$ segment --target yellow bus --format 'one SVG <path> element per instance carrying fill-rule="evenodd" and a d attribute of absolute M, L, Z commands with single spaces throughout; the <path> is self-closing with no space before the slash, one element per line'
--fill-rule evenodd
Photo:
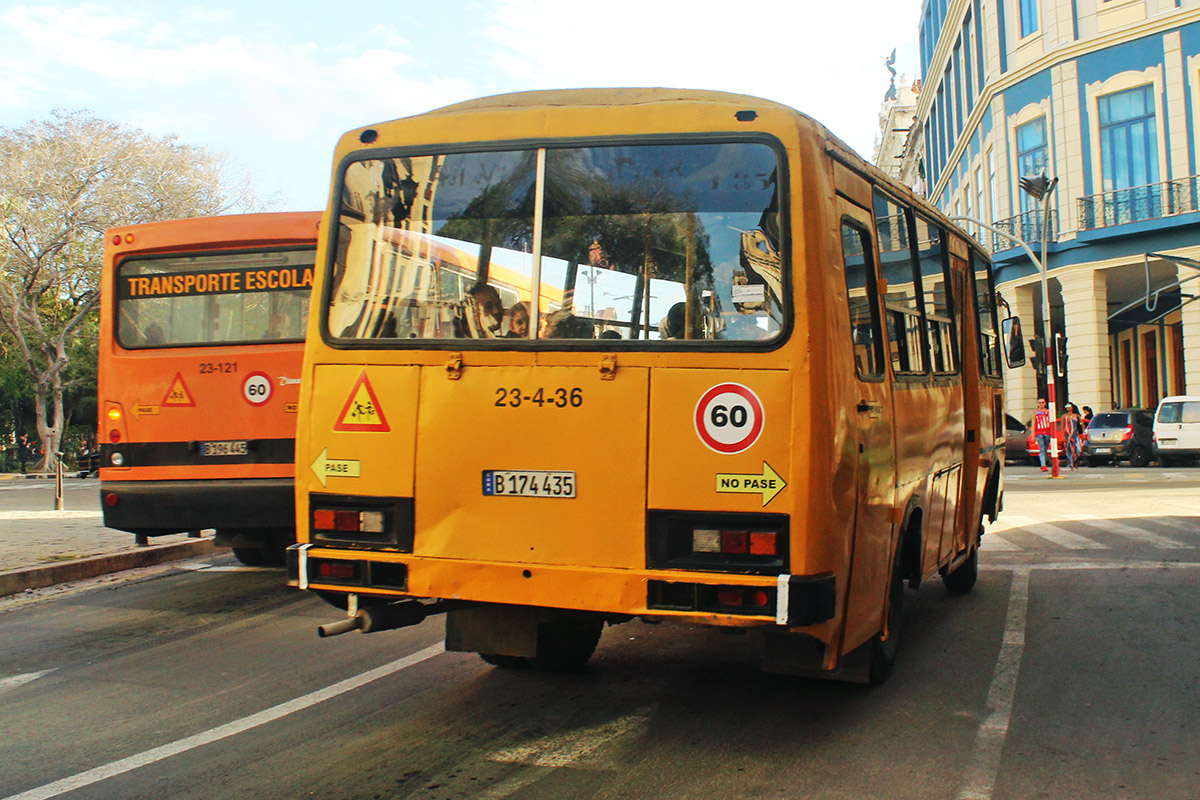
<path fill-rule="evenodd" d="M 883 681 L 895 661 L 904 592 L 940 573 L 951 592 L 968 592 L 975 582 L 982 520 L 1000 509 L 1004 441 L 1001 372 L 994 290 L 987 255 L 931 207 L 863 161 L 819 124 L 790 108 L 758 98 L 701 91 L 622 89 L 526 93 L 486 98 L 352 131 L 341 138 L 318 255 L 297 435 L 297 543 L 289 551 L 289 581 L 347 609 L 347 617 L 320 628 L 322 635 L 393 628 L 446 612 L 446 647 L 499 664 L 575 669 L 590 659 L 604 626 L 636 618 L 739 629 L 757 634 L 765 670 L 864 681 Z"/>
<path fill-rule="evenodd" d="M 303 346 L 320 213 L 304 212 L 202 217 L 119 227 L 105 233 L 98 377 L 101 501 L 105 526 L 134 533 L 143 544 L 152 536 L 214 528 L 218 544 L 231 546 L 237 558 L 247 564 L 283 563 L 284 549 L 294 541 L 294 440 Z"/>

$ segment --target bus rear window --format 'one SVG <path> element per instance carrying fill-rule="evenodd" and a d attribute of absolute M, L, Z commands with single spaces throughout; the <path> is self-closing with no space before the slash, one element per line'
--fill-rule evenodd
<path fill-rule="evenodd" d="M 772 148 L 762 143 L 724 142 L 485 151 L 351 161 L 343 175 L 340 218 L 325 326 L 331 339 L 418 340 L 585 340 L 741 342 L 774 338 L 784 325 L 786 275 L 780 239 L 777 156 Z"/>
<path fill-rule="evenodd" d="M 290 251 L 224 253 L 215 255 L 128 259 L 119 265 L 116 277 L 117 341 L 127 349 L 304 340 L 315 252 L 311 249 Z"/>

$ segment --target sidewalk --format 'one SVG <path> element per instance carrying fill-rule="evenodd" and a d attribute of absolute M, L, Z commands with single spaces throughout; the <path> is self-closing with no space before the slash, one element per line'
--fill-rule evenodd
<path fill-rule="evenodd" d="M 55 482 L 39 478 L 24 480 L 22 475 L 0 475 L 0 597 L 44 587 L 91 578 L 110 573 L 213 553 L 212 531 L 207 531 L 199 538 L 189 538 L 185 533 L 150 538 L 150 546 L 138 547 L 133 534 L 104 527 L 99 503 L 99 480 L 70 478 L 64 480 L 64 511 L 54 510 Z"/>

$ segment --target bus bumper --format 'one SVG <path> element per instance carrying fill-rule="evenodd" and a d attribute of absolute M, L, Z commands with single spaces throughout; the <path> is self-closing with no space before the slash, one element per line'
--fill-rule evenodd
<path fill-rule="evenodd" d="M 399 554 L 368 553 L 317 547 L 301 542 L 287 549 L 288 584 L 295 587 L 385 599 L 420 598 L 565 609 L 634 616 L 648 616 L 741 627 L 773 624 L 787 629 L 826 623 L 835 617 L 837 589 L 833 574 L 756 576 L 649 570 L 636 572 L 622 570 L 423 559 Z M 743 605 L 740 598 L 756 595 L 766 598 L 762 607 Z M 732 595 L 738 605 L 724 605 L 722 598 Z"/>
<path fill-rule="evenodd" d="M 211 528 L 240 530 L 294 529 L 294 482 L 292 478 L 271 478 L 267 479 L 119 481 L 102 481 L 100 491 L 104 526 L 137 534 L 160 535 Z"/>

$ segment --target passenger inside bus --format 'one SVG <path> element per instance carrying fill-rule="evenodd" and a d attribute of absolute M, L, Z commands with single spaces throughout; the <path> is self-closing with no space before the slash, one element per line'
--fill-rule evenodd
<path fill-rule="evenodd" d="M 463 301 L 461 310 L 455 320 L 455 338 L 499 338 L 504 311 L 498 291 L 493 287 L 485 283 L 479 283 L 471 287 Z"/>
<path fill-rule="evenodd" d="M 547 316 L 542 332 L 542 338 L 593 339 L 595 333 L 593 323 L 575 316 L 569 310 L 564 308 L 553 312 Z"/>
<path fill-rule="evenodd" d="M 529 320 L 530 316 L 527 303 L 519 302 L 508 309 L 505 315 L 505 327 L 507 331 L 503 334 L 507 338 L 528 338 L 529 330 Z"/>

